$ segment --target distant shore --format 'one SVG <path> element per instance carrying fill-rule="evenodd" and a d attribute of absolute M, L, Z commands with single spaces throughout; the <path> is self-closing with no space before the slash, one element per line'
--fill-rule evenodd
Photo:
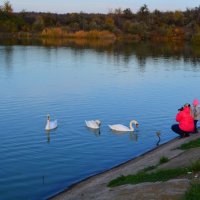
<path fill-rule="evenodd" d="M 95 13 L 69 13 L 63 14 L 39 12 L 29 12 L 23 11 L 18 13 L 14 12 L 12 6 L 8 0 L 2 5 L 0 5 L 0 35 L 3 34 L 21 37 L 31 37 L 34 35 L 52 38 L 85 38 L 92 39 L 96 38 L 109 39 L 124 39 L 138 41 L 146 41 L 185 42 L 183 41 L 191 42 L 195 44 L 200 44 L 199 18 L 200 16 L 200 7 L 191 8 L 184 11 L 164 11 L 155 10 L 151 12 L 145 3 L 136 13 L 132 12 L 130 8 L 123 9 L 116 9 L 107 14 Z"/>

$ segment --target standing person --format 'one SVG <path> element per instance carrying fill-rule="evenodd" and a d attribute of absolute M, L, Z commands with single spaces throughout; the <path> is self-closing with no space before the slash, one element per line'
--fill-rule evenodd
<path fill-rule="evenodd" d="M 200 120 L 200 108 L 198 99 L 194 99 L 193 104 L 192 111 L 194 119 L 194 125 L 195 127 L 194 132 L 197 133 L 198 133 L 197 124 L 198 120 Z"/>
<path fill-rule="evenodd" d="M 189 135 L 189 134 L 194 132 L 194 120 L 190 106 L 190 104 L 186 103 L 182 108 L 177 111 L 179 111 L 176 116 L 176 121 L 180 123 L 172 125 L 171 129 L 176 133 L 180 135 L 181 138 L 190 136 Z"/>

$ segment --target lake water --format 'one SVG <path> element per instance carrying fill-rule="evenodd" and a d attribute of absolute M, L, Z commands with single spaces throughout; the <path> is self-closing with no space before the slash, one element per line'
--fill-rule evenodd
<path fill-rule="evenodd" d="M 57 46 L 53 45 L 45 46 L 38 44 L 30 44 L 24 45 L 4 44 L 0 46 L 0 164 L 0 199 L 4 200 L 21 199 L 19 200 L 45 199 L 65 189 L 69 186 L 87 177 L 104 171 L 138 156 L 151 149 L 156 147 L 158 139 L 156 135 L 157 130 L 161 132 L 161 144 L 178 136 L 169 129 L 175 121 L 175 116 L 178 108 L 187 102 L 191 103 L 194 98 L 200 98 L 200 89 L 199 85 L 200 71 L 199 50 L 186 47 L 164 47 L 160 45 L 153 46 L 136 44 L 116 45 L 110 44 L 107 48 L 103 46 L 75 45 L 67 45 Z M 136 119 L 139 123 L 139 128 L 132 133 L 116 134 L 109 130 L 108 124 L 120 123 L 128 126 L 131 119 Z M 85 120 L 100 119 L 102 123 L 100 133 L 88 130 L 85 125 Z M 44 129 L 46 122 L 47 114 L 50 114 L 52 119 L 58 119 L 58 128 L 48 133 Z"/>

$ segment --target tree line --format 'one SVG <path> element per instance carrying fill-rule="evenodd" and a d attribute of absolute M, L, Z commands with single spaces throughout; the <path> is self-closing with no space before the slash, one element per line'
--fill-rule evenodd
<path fill-rule="evenodd" d="M 129 7 L 123 10 L 119 8 L 107 14 L 85 13 L 82 12 L 78 13 L 73 13 L 59 14 L 53 13 L 31 12 L 22 11 L 17 13 L 13 12 L 13 8 L 9 1 L 7 1 L 2 5 L 0 7 L 0 36 L 34 37 L 33 36 L 39 37 L 68 38 L 89 38 L 87 39 L 96 38 L 121 39 L 127 39 L 139 41 L 145 40 L 158 41 L 190 41 L 196 43 L 200 43 L 200 6 L 182 11 L 165 11 L 165 12 L 157 10 L 150 12 L 147 5 L 144 5 L 134 14 Z"/>

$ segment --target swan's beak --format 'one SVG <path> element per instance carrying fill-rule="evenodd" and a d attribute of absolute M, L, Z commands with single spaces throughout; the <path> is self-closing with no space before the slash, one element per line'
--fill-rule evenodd
<path fill-rule="evenodd" d="M 136 127 L 137 129 L 139 125 L 139 124 L 137 122 Z"/>

